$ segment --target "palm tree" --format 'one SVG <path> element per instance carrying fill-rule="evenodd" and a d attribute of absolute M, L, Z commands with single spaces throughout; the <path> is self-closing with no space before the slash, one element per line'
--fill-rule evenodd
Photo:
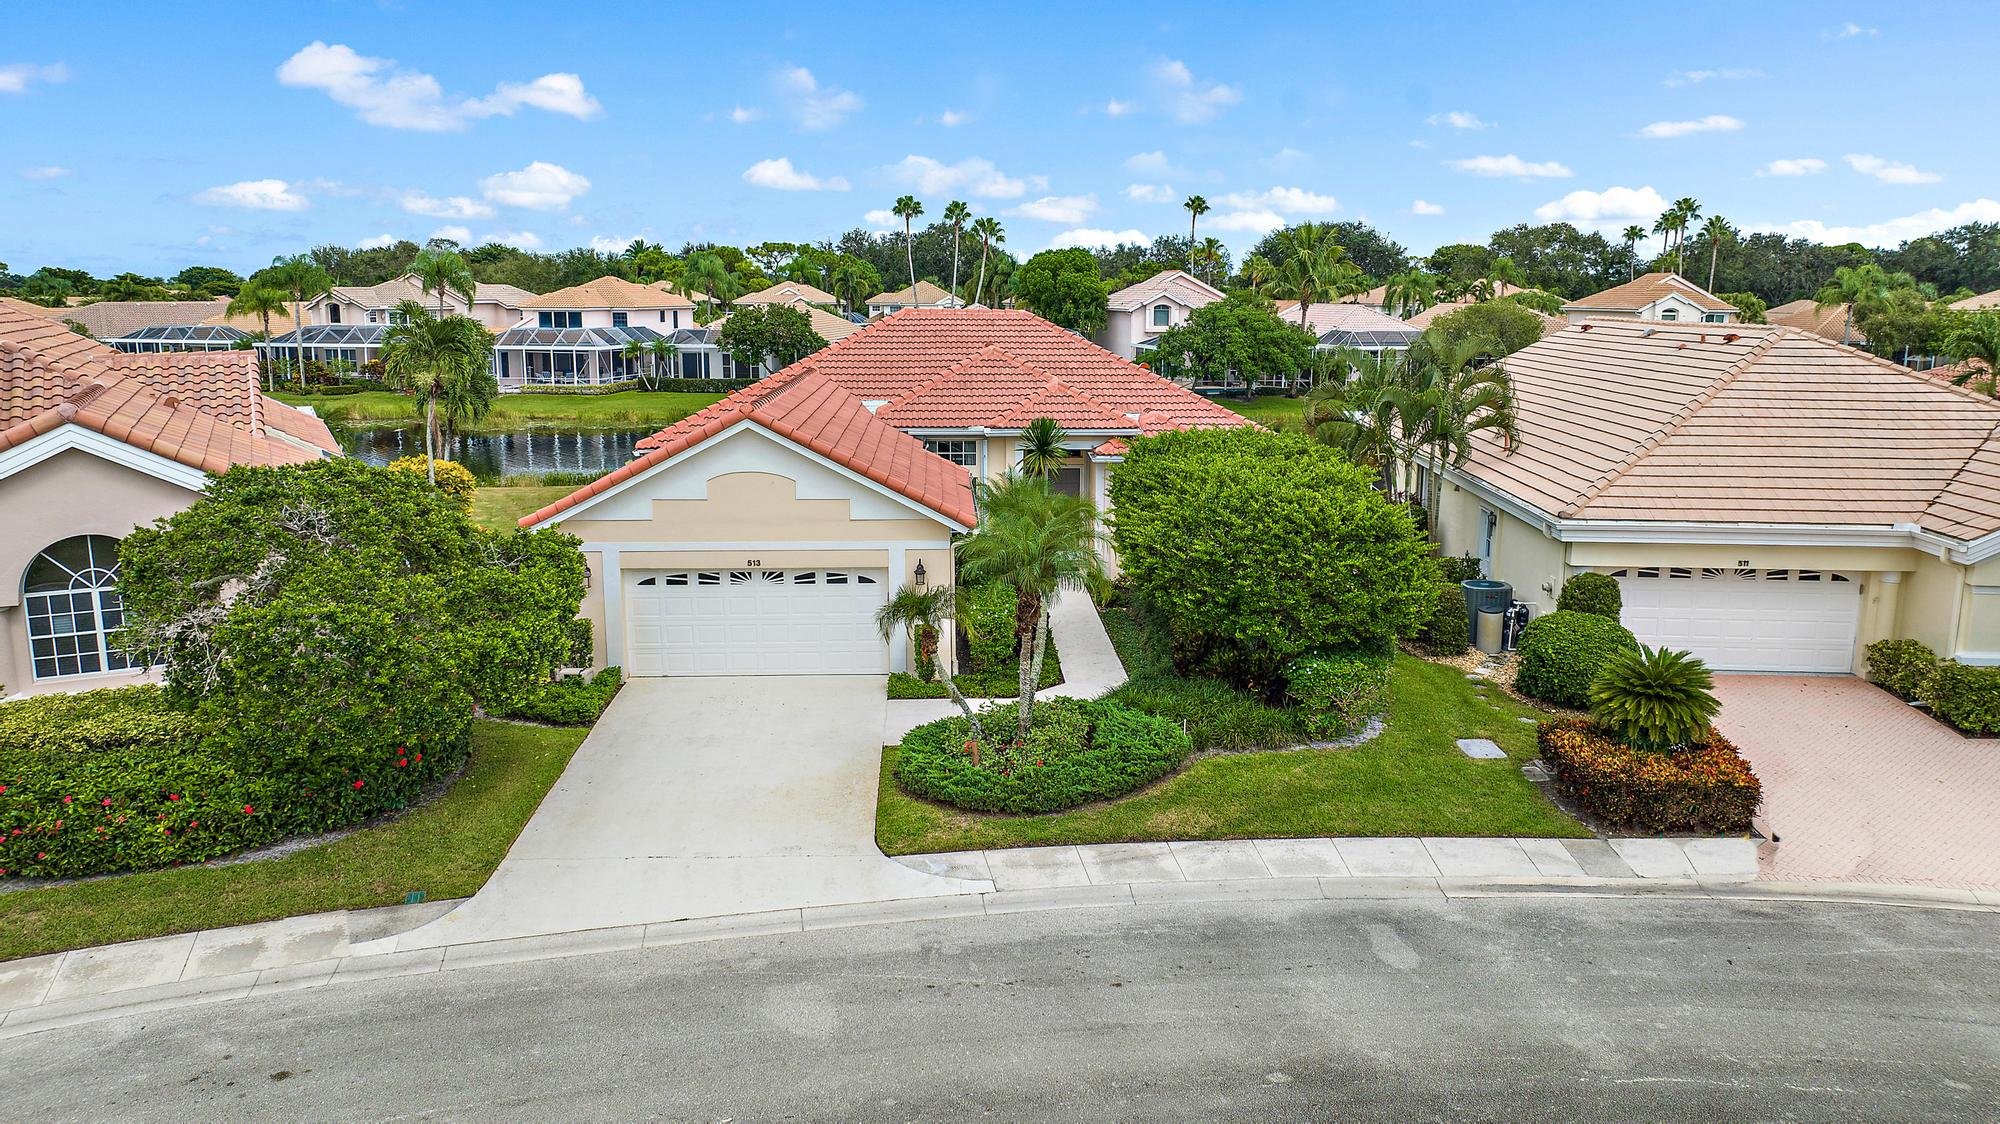
<path fill-rule="evenodd" d="M 1671 211 L 1674 215 L 1676 263 L 1674 271 L 1678 274 L 1684 274 L 1684 249 L 1687 232 L 1690 228 L 1701 216 L 1701 204 L 1691 197 L 1682 197 L 1673 204 Z"/>
<path fill-rule="evenodd" d="M 447 312 L 446 301 L 447 293 L 457 293 L 470 305 L 474 299 L 476 284 L 472 273 L 464 258 L 456 252 L 433 245 L 419 252 L 409 265 L 409 271 L 419 278 L 422 289 L 437 296 L 436 316 L 443 319 Z"/>
<path fill-rule="evenodd" d="M 664 339 L 654 339 L 648 346 L 650 379 L 649 389 L 657 388 L 660 368 L 677 354 L 677 346 Z"/>
<path fill-rule="evenodd" d="M 1041 417 L 1033 420 L 1022 430 L 1019 442 L 1020 455 L 1019 468 L 1023 474 L 1044 478 L 1052 477 L 1064 466 L 1070 455 L 1064 444 L 1067 438 L 1067 432 L 1051 418 Z"/>
<path fill-rule="evenodd" d="M 970 207 L 962 201 L 952 200 L 943 212 L 943 220 L 950 224 L 953 232 L 951 290 L 954 295 L 958 295 L 959 257 L 960 238 L 964 225 L 971 217 Z"/>
<path fill-rule="evenodd" d="M 1961 387 L 1982 378 L 1987 392 L 2000 399 L 2000 313 L 1977 312 L 1962 318 L 1961 322 L 1947 333 L 1943 341 L 1943 350 L 1955 360 L 1968 363 L 1964 373 L 1953 376 L 1951 381 Z M 1970 361 L 1975 360 L 1984 365 L 1984 372 L 1978 371 Z"/>
<path fill-rule="evenodd" d="M 1486 345 L 1476 339 L 1445 348 L 1420 343 L 1406 355 L 1397 419 L 1403 442 L 1423 456 L 1433 491 L 1441 485 L 1446 464 L 1457 468 L 1472 455 L 1472 437 L 1481 430 L 1497 429 L 1509 445 L 1518 437 L 1509 377 L 1499 362 L 1479 365 Z M 1426 504 L 1432 526 L 1426 529 L 1435 534 L 1438 504 Z"/>
<path fill-rule="evenodd" d="M 882 637 L 886 642 L 898 628 L 905 630 L 916 665 L 921 669 L 927 662 L 938 671 L 950 697 L 968 719 L 973 734 L 972 755 L 974 766 L 979 764 L 981 748 L 987 739 L 977 714 L 960 692 L 955 682 L 949 653 L 939 653 L 939 641 L 944 623 L 956 619 L 955 593 L 948 585 L 921 589 L 905 584 L 876 612 L 875 622 Z M 936 657 L 941 654 L 947 656 L 940 666 Z"/>
<path fill-rule="evenodd" d="M 924 213 L 922 204 L 913 196 L 905 195 L 897 199 L 891 212 L 904 220 L 906 232 L 906 259 L 908 266 L 910 285 L 909 299 L 912 306 L 916 303 L 916 276 L 914 267 L 912 223 L 914 218 L 920 216 Z"/>
<path fill-rule="evenodd" d="M 1049 602 L 1060 588 L 1083 589 L 1094 594 L 1108 582 L 1098 549 L 1102 537 L 1093 505 L 1085 499 L 1055 493 L 1044 478 L 1011 473 L 986 490 L 982 522 L 960 546 L 965 573 L 975 581 L 1005 581 L 1025 598 L 1031 595 L 1038 600 L 1031 632 L 1016 632 L 1020 643 L 1017 739 L 1025 742 L 1031 730 L 1034 700 L 1047 644 Z"/>
<path fill-rule="evenodd" d="M 1404 459 L 1399 441 L 1401 408 L 1407 401 L 1400 384 L 1403 359 L 1395 354 L 1372 355 L 1353 349 L 1341 349 L 1333 353 L 1334 367 L 1345 377 L 1324 381 L 1304 397 L 1303 420 L 1306 431 L 1320 442 L 1338 448 L 1352 462 L 1375 469 L 1385 482 L 1396 476 Z"/>
<path fill-rule="evenodd" d="M 488 405 L 497 394 L 490 368 L 491 335 L 479 323 L 463 316 L 434 317 L 416 301 L 404 300 L 398 307 L 401 322 L 393 324 L 384 338 L 382 356 L 385 372 L 392 384 L 414 392 L 423 404 L 428 479 L 435 486 L 436 412 L 440 399 L 451 399 L 449 405 L 483 413 L 477 404 L 482 400 Z"/>
<path fill-rule="evenodd" d="M 842 302 L 848 312 L 854 311 L 855 303 L 863 297 L 863 290 L 872 283 L 867 279 L 872 270 L 867 264 L 852 256 L 844 256 L 832 266 L 827 279 L 831 290 Z"/>
<path fill-rule="evenodd" d="M 983 298 L 987 273 L 987 260 L 993 246 L 1004 243 L 1005 239 L 1004 229 L 997 218 L 987 216 L 974 220 L 970 230 L 981 239 L 981 257 L 979 279 L 975 287 L 973 304 L 983 303 Z"/>
<path fill-rule="evenodd" d="M 1277 274 L 1276 268 L 1269 259 L 1259 254 L 1253 253 L 1246 256 L 1241 263 L 1239 271 L 1244 287 L 1261 295 L 1268 295 Z"/>
<path fill-rule="evenodd" d="M 741 294 L 741 289 L 720 256 L 712 252 L 702 252 L 693 256 L 685 263 L 679 286 L 683 295 L 694 296 L 697 292 L 701 296 L 704 308 L 704 319 L 713 319 L 716 301 L 725 301 Z"/>
<path fill-rule="evenodd" d="M 1392 315 L 1404 319 L 1435 304 L 1440 296 L 1437 277 L 1418 269 L 1411 269 L 1392 275 L 1384 284 L 1384 305 Z"/>
<path fill-rule="evenodd" d="M 1210 211 L 1210 205 L 1203 196 L 1197 194 L 1189 197 L 1184 201 L 1183 206 L 1190 214 L 1189 267 L 1192 272 L 1194 263 L 1193 256 L 1196 245 L 1196 222 L 1200 216 Z"/>
<path fill-rule="evenodd" d="M 1711 262 L 1707 286 L 1708 290 L 1713 292 L 1719 259 L 1719 250 L 1725 242 L 1734 242 L 1738 231 L 1724 217 L 1718 214 L 1710 217 L 1702 229 L 1702 234 L 1710 242 Z"/>
<path fill-rule="evenodd" d="M 1621 236 L 1624 243 L 1628 257 L 1628 281 L 1636 279 L 1636 243 L 1644 238 L 1647 232 L 1644 227 L 1634 224 L 1624 228 Z"/>
<path fill-rule="evenodd" d="M 1509 257 L 1502 256 L 1494 259 L 1488 267 L 1484 279 L 1491 283 L 1493 297 L 1505 295 L 1506 287 L 1511 286 L 1517 290 L 1527 288 L 1527 280 L 1524 271 Z"/>
<path fill-rule="evenodd" d="M 271 317 L 273 313 L 283 313 L 287 304 L 286 293 L 280 289 L 262 283 L 247 283 L 226 307 L 225 313 L 229 316 L 255 315 L 261 320 L 263 336 L 267 342 L 271 337 Z M 270 384 L 270 373 L 267 369 L 265 373 L 267 390 Z"/>
<path fill-rule="evenodd" d="M 1834 280 L 1821 288 L 1815 296 L 1816 307 L 1821 310 L 1838 305 L 1846 305 L 1842 342 L 1851 341 L 1857 313 L 1864 318 L 1882 309 L 1888 302 L 1890 293 L 1900 289 L 1917 287 L 1913 277 L 1906 273 L 1889 273 L 1871 261 L 1858 266 L 1844 266 L 1836 268 Z"/>
<path fill-rule="evenodd" d="M 1213 237 L 1208 237 L 1203 239 L 1195 255 L 1204 266 L 1203 279 L 1212 285 L 1218 283 L 1222 279 L 1225 272 L 1227 248 L 1220 240 Z"/>
<path fill-rule="evenodd" d="M 636 368 L 640 362 L 648 353 L 648 344 L 644 341 L 635 338 L 627 340 L 620 353 L 628 362 L 628 370 Z"/>
<path fill-rule="evenodd" d="M 1653 226 L 1651 232 L 1662 236 L 1661 258 L 1669 252 L 1671 238 L 1676 220 L 1674 209 L 1670 208 L 1661 214 Z"/>
<path fill-rule="evenodd" d="M 1316 223 L 1303 223 L 1279 231 L 1276 237 L 1284 258 L 1277 275 L 1277 291 L 1285 297 L 1299 301 L 1299 327 L 1306 331 L 1309 307 L 1313 304 L 1329 302 L 1357 290 L 1364 277 L 1334 238 L 1330 228 Z"/>
<path fill-rule="evenodd" d="M 301 393 L 306 389 L 306 369 L 303 352 L 302 309 L 306 302 L 330 291 L 332 278 L 307 254 L 277 257 L 265 276 L 265 282 L 289 293 L 293 304 L 295 352 Z"/>

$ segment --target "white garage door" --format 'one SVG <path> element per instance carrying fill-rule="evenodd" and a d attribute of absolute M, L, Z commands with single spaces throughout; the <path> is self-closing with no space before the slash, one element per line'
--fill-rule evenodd
<path fill-rule="evenodd" d="M 874 614 L 885 600 L 886 572 L 842 570 L 702 570 L 628 573 L 626 580 L 626 657 L 630 676 L 805 674 L 886 674 L 888 651 L 874 623 Z"/>
<path fill-rule="evenodd" d="M 1646 645 L 1690 651 L 1717 670 L 1816 672 L 1847 672 L 1852 663 L 1860 601 L 1860 584 L 1845 575 L 1813 570 L 1753 570 L 1659 567 L 1614 570 L 1623 597 L 1623 623 Z"/>

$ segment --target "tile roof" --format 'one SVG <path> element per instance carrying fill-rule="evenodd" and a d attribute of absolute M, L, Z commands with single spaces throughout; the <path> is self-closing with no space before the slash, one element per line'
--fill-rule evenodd
<path fill-rule="evenodd" d="M 258 390 L 255 353 L 245 351 L 125 355 L 40 317 L 0 308 L 0 449 L 20 444 L 66 424 L 76 424 L 181 463 L 209 471 L 222 471 L 234 464 L 281 464 L 307 461 L 338 449 L 324 425 L 265 398 Z"/>
<path fill-rule="evenodd" d="M 786 303 L 795 304 L 838 304 L 838 297 L 809 284 L 791 281 L 784 281 L 758 291 L 736 298 L 732 303 L 738 305 L 756 305 Z"/>
<path fill-rule="evenodd" d="M 1411 325 L 1365 304 L 1349 303 L 1314 303 L 1305 310 L 1306 328 L 1316 336 L 1323 336 L 1331 332 L 1379 332 L 1402 333 L 1410 331 Z M 1300 323 L 1299 306 L 1295 299 L 1277 302 L 1275 312 L 1284 323 L 1296 325 Z"/>
<path fill-rule="evenodd" d="M 64 310 L 52 310 L 60 319 L 84 326 L 93 338 L 103 340 L 116 339 L 143 328 L 164 326 L 201 324 L 209 317 L 220 314 L 227 308 L 227 299 L 193 301 L 101 301 Z"/>
<path fill-rule="evenodd" d="M 1669 272 L 1654 272 L 1642 275 L 1631 281 L 1570 302 L 1562 307 L 1566 310 L 1632 311 L 1641 309 L 1667 296 L 1678 295 L 1708 312 L 1737 312 L 1736 308 L 1677 274 Z"/>
<path fill-rule="evenodd" d="M 927 280 L 919 280 L 914 288 L 917 299 L 914 303 L 910 300 L 911 286 L 905 286 L 896 290 L 883 292 L 871 297 L 864 303 L 871 306 L 888 305 L 930 308 L 938 307 L 941 302 L 952 299 L 952 295 L 941 287 Z"/>
<path fill-rule="evenodd" d="M 1812 299 L 1801 299 L 1770 308 L 1765 315 L 1766 323 L 1807 331 L 1837 342 L 1866 344 L 1865 336 L 1848 318 L 1849 306 L 1845 303 L 1821 307 Z"/>
<path fill-rule="evenodd" d="M 1869 526 L 1914 525 L 1965 541 L 2000 529 L 2000 403 L 1824 338 L 1787 327 L 1599 320 L 1568 328 L 1506 358 L 1519 420 L 1519 439 L 1510 451 L 1490 431 L 1479 434 L 1464 472 L 1542 511 L 1565 518 L 1725 523 Z"/>
<path fill-rule="evenodd" d="M 1220 290 L 1181 270 L 1167 270 L 1110 294 L 1107 300 L 1109 309 L 1115 311 L 1132 311 L 1143 307 L 1164 296 L 1190 308 L 1200 308 L 1225 298 Z"/>
<path fill-rule="evenodd" d="M 0 308 L 20 313 L 48 318 L 55 318 L 56 310 L 24 300 L 10 297 L 0 296 Z"/>
<path fill-rule="evenodd" d="M 1952 303 L 1949 308 L 1960 311 L 1973 311 L 1993 309 L 2000 309 L 2000 288 L 1996 290 L 1968 297 Z"/>
<path fill-rule="evenodd" d="M 1480 302 L 1468 297 L 1436 304 L 1412 314 L 1404 322 L 1411 326 L 1425 331 L 1438 319 Z M 1546 336 L 1568 326 L 1567 320 L 1559 316 L 1553 316 L 1536 311 L 1535 315 L 1542 321 L 1542 335 Z"/>
<path fill-rule="evenodd" d="M 489 302 L 516 309 L 525 307 L 525 302 L 535 299 L 537 294 L 517 286 L 498 283 L 475 283 L 475 303 Z"/>
<path fill-rule="evenodd" d="M 1083 431 L 1136 431 L 1135 421 L 991 343 L 960 360 L 934 379 L 912 389 L 876 410 L 877 418 L 903 429 L 962 428 L 980 427 L 1019 431 L 1039 417 L 1049 417 L 1067 429 Z"/>
<path fill-rule="evenodd" d="M 264 329 L 263 317 L 255 315 L 228 315 L 225 301 L 223 307 L 213 315 L 196 323 L 206 325 L 230 327 L 251 334 L 261 333 Z M 270 317 L 272 334 L 276 335 L 290 329 L 294 322 L 294 307 L 299 311 L 299 323 L 310 324 L 312 319 L 306 312 L 305 306 L 297 302 L 287 301 L 282 311 L 273 311 Z"/>
<path fill-rule="evenodd" d="M 560 309 L 690 309 L 695 305 L 689 298 L 655 285 L 647 285 L 607 275 L 588 282 L 526 299 L 519 306 L 529 310 Z"/>
<path fill-rule="evenodd" d="M 747 421 L 794 442 L 908 498 L 967 528 L 976 522 L 973 490 L 967 470 L 927 451 L 921 442 L 878 419 L 839 383 L 796 364 L 785 371 L 740 390 L 651 437 L 649 451 L 615 471 L 518 521 L 523 528 L 538 524 L 614 487 L 738 424 Z"/>

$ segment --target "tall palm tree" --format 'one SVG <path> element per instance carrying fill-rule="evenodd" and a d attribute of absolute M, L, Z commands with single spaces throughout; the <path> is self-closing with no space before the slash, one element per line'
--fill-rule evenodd
<path fill-rule="evenodd" d="M 282 313 L 287 306 L 286 292 L 267 284 L 251 282 L 245 285 L 226 307 L 226 316 L 255 315 L 261 322 L 263 336 L 267 342 L 271 337 L 271 318 L 274 313 Z M 266 369 L 265 376 L 267 390 L 271 381 L 271 373 Z"/>
<path fill-rule="evenodd" d="M 1218 238 L 1208 237 L 1203 239 L 1195 254 L 1204 267 L 1202 279 L 1213 285 L 1221 282 L 1226 272 L 1227 248 Z"/>
<path fill-rule="evenodd" d="M 1202 195 L 1190 195 L 1182 205 L 1190 213 L 1189 266 L 1191 272 L 1194 265 L 1193 257 L 1196 245 L 1196 222 L 1200 216 L 1210 211 L 1210 205 Z"/>
<path fill-rule="evenodd" d="M 409 271 L 419 278 L 422 289 L 437 296 L 436 317 L 443 318 L 447 312 L 446 299 L 448 293 L 457 293 L 470 305 L 474 299 L 476 284 L 472 273 L 464 258 L 458 252 L 431 245 L 418 253 L 409 266 Z"/>
<path fill-rule="evenodd" d="M 1738 231 L 1722 216 L 1718 214 L 1710 217 L 1702 229 L 1702 234 L 1710 242 L 1711 262 L 1708 277 L 1707 289 L 1712 293 L 1715 287 L 1720 248 L 1726 242 L 1734 243 Z"/>
<path fill-rule="evenodd" d="M 983 303 L 988 258 L 993 246 L 1004 243 L 1005 239 L 1004 229 L 998 219 L 990 216 L 986 216 L 972 221 L 971 230 L 981 240 L 981 256 L 979 278 L 975 288 L 973 304 Z"/>
<path fill-rule="evenodd" d="M 1624 228 L 1621 236 L 1624 243 L 1628 257 L 1628 281 L 1636 279 L 1636 243 L 1644 238 L 1647 232 L 1642 226 L 1634 224 Z"/>
<path fill-rule="evenodd" d="M 962 201 L 954 200 L 948 204 L 943 213 L 943 220 L 950 224 L 953 232 L 951 290 L 954 295 L 958 295 L 959 263 L 960 259 L 959 250 L 961 233 L 966 223 L 971 217 L 970 207 Z"/>
<path fill-rule="evenodd" d="M 1017 739 L 1025 742 L 1031 731 L 1035 696 L 1047 644 L 1049 603 L 1059 588 L 1084 589 L 1094 594 L 1108 583 L 1098 548 L 1102 538 L 1095 509 L 1087 499 L 1055 493 L 1046 479 L 1011 473 L 986 490 L 982 523 L 960 546 L 964 571 L 974 581 L 1006 581 L 1025 597 L 1031 594 L 1039 600 L 1031 633 L 1018 634 L 1020 642 Z"/>
<path fill-rule="evenodd" d="M 832 292 L 841 300 L 846 311 L 853 312 L 856 303 L 862 296 L 861 290 L 867 285 L 866 276 L 869 267 L 858 259 L 848 256 L 844 256 L 832 266 L 827 279 Z"/>
<path fill-rule="evenodd" d="M 490 396 L 483 393 L 493 380 L 490 365 L 491 335 L 475 321 L 463 316 L 434 317 L 416 301 L 405 300 L 398 306 L 401 322 L 392 325 L 385 337 L 382 352 L 384 370 L 392 384 L 414 392 L 423 405 L 428 480 L 435 485 L 437 409 L 440 399 L 453 398 L 458 405 L 471 406 L 483 398 L 488 405 L 498 386 L 492 386 Z"/>
<path fill-rule="evenodd" d="M 306 369 L 303 352 L 302 309 L 306 302 L 330 291 L 332 278 L 307 254 L 277 257 L 265 275 L 265 282 L 287 292 L 293 302 L 295 353 L 301 393 L 306 389 Z"/>
<path fill-rule="evenodd" d="M 1824 309 L 1838 305 L 1845 305 L 1842 343 L 1852 340 L 1856 315 L 1865 318 L 1881 310 L 1888 304 L 1889 294 L 1897 290 L 1917 287 L 1914 278 L 1908 273 L 1890 273 L 1871 261 L 1858 266 L 1843 266 L 1836 269 L 1833 281 L 1822 287 L 1815 296 L 1816 309 Z"/>
<path fill-rule="evenodd" d="M 683 295 L 701 295 L 705 319 L 712 319 L 715 313 L 714 304 L 719 301 L 725 302 L 741 293 L 741 289 L 719 255 L 712 252 L 704 252 L 693 255 L 685 264 L 679 284 Z"/>
<path fill-rule="evenodd" d="M 1239 267 L 1239 273 L 1243 282 L 1243 287 L 1261 295 L 1268 295 L 1277 274 L 1276 266 L 1263 255 L 1252 253 L 1244 258 Z"/>
<path fill-rule="evenodd" d="M 916 303 L 915 285 L 917 280 L 914 267 L 912 221 L 924 213 L 922 204 L 913 196 L 905 195 L 897 199 L 891 212 L 904 220 L 906 233 L 906 260 L 908 267 L 910 288 L 909 297 L 912 306 Z"/>
<path fill-rule="evenodd" d="M 1488 267 L 1484 279 L 1491 283 L 1493 297 L 1505 295 L 1507 286 L 1511 286 L 1517 291 L 1527 287 L 1527 279 L 1523 270 L 1511 257 L 1502 256 L 1494 259 Z"/>
<path fill-rule="evenodd" d="M 1661 214 L 1652 227 L 1651 232 L 1662 236 L 1662 243 L 1660 256 L 1664 257 L 1670 250 L 1671 239 L 1676 221 L 1675 211 L 1670 208 Z"/>
<path fill-rule="evenodd" d="M 1282 296 L 1299 301 L 1299 327 L 1307 331 L 1308 310 L 1312 304 L 1329 302 L 1357 290 L 1364 277 L 1334 238 L 1331 228 L 1317 223 L 1303 223 L 1278 231 L 1276 238 L 1284 259 L 1278 269 L 1277 290 Z"/>
<path fill-rule="evenodd" d="M 1393 274 L 1384 284 L 1384 305 L 1391 315 L 1404 319 L 1437 303 L 1440 296 L 1438 278 L 1417 268 Z"/>
<path fill-rule="evenodd" d="M 1673 204 L 1671 211 L 1674 215 L 1676 265 L 1675 272 L 1684 275 L 1684 250 L 1687 232 L 1690 228 L 1701 216 L 1701 204 L 1691 197 L 1682 197 Z"/>

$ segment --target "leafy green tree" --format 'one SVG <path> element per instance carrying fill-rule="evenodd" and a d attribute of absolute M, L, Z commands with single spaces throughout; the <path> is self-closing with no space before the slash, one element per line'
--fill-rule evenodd
<path fill-rule="evenodd" d="M 493 337 L 481 324 L 464 316 L 434 317 L 416 301 L 404 300 L 398 307 L 401 323 L 393 324 L 383 339 L 382 358 L 385 374 L 394 386 L 413 392 L 420 406 L 425 425 L 425 455 L 434 463 L 439 439 L 438 404 L 444 402 L 449 420 L 455 413 L 460 424 L 484 415 L 499 392 L 489 363 Z M 426 475 L 435 484 L 434 466 Z"/>
<path fill-rule="evenodd" d="M 1189 251 L 1188 258 L 1188 268 L 1192 272 L 1195 267 L 1194 253 L 1196 245 L 1196 225 L 1200 216 L 1209 212 L 1211 206 L 1203 196 L 1196 194 L 1188 197 L 1183 203 L 1183 207 L 1190 214 L 1190 232 L 1188 242 Z"/>
<path fill-rule="evenodd" d="M 1029 309 L 1054 324 L 1085 335 L 1093 334 L 1106 324 L 1109 287 L 1100 278 L 1096 260 L 1089 250 L 1077 248 L 1038 252 L 1026 262 L 1014 274 L 1014 292 L 1017 299 Z"/>
<path fill-rule="evenodd" d="M 1947 332 L 1942 345 L 1945 353 L 1960 362 L 1975 361 L 1985 367 L 1983 372 L 1971 369 L 1953 377 L 1953 383 L 1962 386 L 1982 378 L 1989 392 L 2000 398 L 2000 364 L 2000 312 L 1981 311 L 1963 315 Z"/>
<path fill-rule="evenodd" d="M 1344 248 L 1350 260 L 1372 279 L 1383 279 L 1410 268 L 1412 263 L 1405 248 L 1366 223 L 1355 221 L 1320 223 L 1327 230 L 1332 240 Z M 1286 228 L 1281 228 L 1267 235 L 1254 246 L 1251 252 L 1264 257 L 1280 268 L 1288 257 Z"/>
<path fill-rule="evenodd" d="M 145 277 L 127 271 L 99 283 L 96 294 L 102 301 L 149 302 L 169 300 L 172 296 L 157 279 Z"/>
<path fill-rule="evenodd" d="M 748 367 L 767 364 L 775 371 L 827 346 L 827 341 L 814 329 L 807 313 L 791 306 L 773 304 L 745 307 L 733 313 L 723 324 L 717 338 L 717 345 L 729 351 L 738 364 Z"/>
<path fill-rule="evenodd" d="M 1814 299 L 1820 310 L 1845 304 L 1843 338 L 1850 337 L 1858 323 L 1885 307 L 1892 291 L 1915 288 L 1915 280 L 1907 274 L 1891 274 L 1871 262 L 1856 266 L 1836 268 L 1833 279 L 1819 290 Z"/>
<path fill-rule="evenodd" d="M 256 280 L 287 292 L 291 301 L 295 328 L 294 343 L 300 390 L 304 392 L 306 385 L 306 366 L 303 351 L 302 310 L 306 302 L 329 292 L 332 287 L 331 277 L 307 254 L 280 256 Z"/>
<path fill-rule="evenodd" d="M 1278 376 L 1289 384 L 1308 370 L 1317 339 L 1307 330 L 1278 316 L 1271 301 L 1249 290 L 1237 290 L 1222 301 L 1194 310 L 1185 322 L 1159 335 L 1154 352 L 1156 369 L 1182 378 L 1236 371 L 1252 382 L 1259 376 Z"/>
<path fill-rule="evenodd" d="M 1544 323 L 1540 315 L 1511 299 L 1477 302 L 1437 317 L 1426 331 L 1426 338 L 1442 349 L 1451 349 L 1466 345 L 1478 345 L 1475 354 L 1496 357 L 1508 355 L 1541 339 Z"/>
<path fill-rule="evenodd" d="M 474 300 L 476 285 L 472 272 L 462 256 L 456 251 L 433 245 L 420 252 L 410 265 L 410 272 L 417 276 L 424 292 L 436 294 L 437 304 L 435 315 L 442 320 L 447 314 L 447 293 L 456 293 L 470 305 Z"/>
<path fill-rule="evenodd" d="M 985 303 L 985 293 L 988 259 L 994 246 L 1004 243 L 1005 239 L 1004 229 L 998 219 L 990 216 L 983 216 L 973 221 L 971 228 L 974 235 L 979 238 L 981 245 L 980 269 L 972 303 Z"/>
<path fill-rule="evenodd" d="M 1736 307 L 1742 322 L 1753 324 L 1765 324 L 1768 305 L 1759 295 L 1753 292 L 1717 293 L 1718 298 Z"/>
<path fill-rule="evenodd" d="M 1936 355 L 1942 352 L 1945 338 L 1951 326 L 1950 314 L 1941 303 L 1930 300 L 1918 288 L 1900 288 L 1888 292 L 1880 303 L 1855 319 L 1869 349 L 1877 354 L 1906 363 L 1911 355 Z"/>
<path fill-rule="evenodd" d="M 188 266 L 171 278 L 172 283 L 188 290 L 191 294 L 213 296 L 236 296 L 244 285 L 244 279 L 228 269 L 210 266 Z"/>
<path fill-rule="evenodd" d="M 21 289 L 23 298 L 45 307 L 64 308 L 69 297 L 76 294 L 77 289 L 71 281 L 45 268 L 26 278 Z"/>
<path fill-rule="evenodd" d="M 1468 295 L 1480 279 L 1486 276 L 1496 255 L 1486 246 L 1461 243 L 1439 247 L 1425 259 L 1424 269 L 1438 278 L 1440 294 L 1446 299 L 1456 299 Z"/>

